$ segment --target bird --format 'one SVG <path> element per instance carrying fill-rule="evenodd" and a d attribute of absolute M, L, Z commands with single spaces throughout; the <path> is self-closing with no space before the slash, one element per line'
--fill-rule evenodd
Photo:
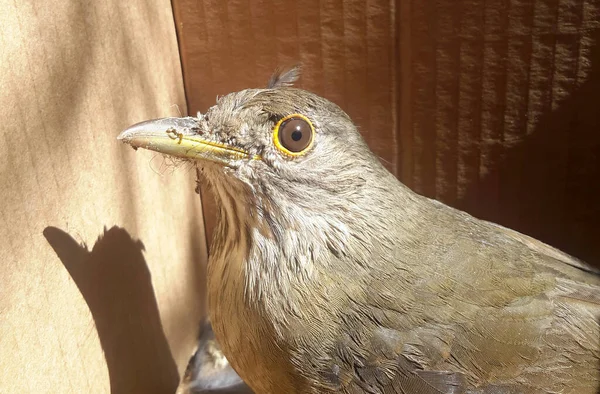
<path fill-rule="evenodd" d="M 198 344 L 189 362 L 179 385 L 175 394 L 253 394 L 251 389 L 247 386 L 231 367 L 215 337 L 210 320 L 205 317 L 200 326 L 200 331 L 198 340 Z"/>
<path fill-rule="evenodd" d="M 411 190 L 386 169 L 366 143 L 354 122 L 339 106 L 318 95 L 294 86 L 300 74 L 299 68 L 276 72 L 265 87 L 245 89 L 222 96 L 204 115 L 149 120 L 130 126 L 117 139 L 133 147 L 156 151 L 196 165 L 217 197 L 217 219 L 207 269 L 208 310 L 215 336 L 231 366 L 255 393 L 344 393 L 487 394 L 522 393 L 597 393 L 600 389 L 600 271 L 593 266 L 522 233 L 480 219 Z"/>

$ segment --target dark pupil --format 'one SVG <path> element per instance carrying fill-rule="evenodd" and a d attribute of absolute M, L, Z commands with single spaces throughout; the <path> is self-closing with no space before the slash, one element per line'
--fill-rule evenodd
<path fill-rule="evenodd" d="M 304 151 L 310 144 L 312 139 L 312 128 L 308 122 L 301 118 L 292 118 L 281 124 L 279 131 L 279 139 L 282 146 L 288 150 L 295 153 Z"/>
<path fill-rule="evenodd" d="M 301 131 L 297 129 L 292 132 L 291 138 L 295 141 L 297 142 L 298 141 L 302 138 L 302 133 Z"/>

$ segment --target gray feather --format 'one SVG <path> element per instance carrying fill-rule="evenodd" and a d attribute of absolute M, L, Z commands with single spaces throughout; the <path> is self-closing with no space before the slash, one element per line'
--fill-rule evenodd
<path fill-rule="evenodd" d="M 268 83 L 268 88 L 271 89 L 282 87 L 289 87 L 293 85 L 299 78 L 301 73 L 301 67 L 298 65 L 288 70 L 279 69 L 273 74 Z"/>

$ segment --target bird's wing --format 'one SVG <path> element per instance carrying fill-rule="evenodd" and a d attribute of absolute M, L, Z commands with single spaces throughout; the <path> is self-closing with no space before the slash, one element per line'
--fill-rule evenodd
<path fill-rule="evenodd" d="M 530 250 L 541 254 L 547 258 L 542 261 L 553 262 L 555 266 L 559 266 L 562 264 L 576 268 L 586 272 L 592 273 L 596 275 L 600 275 L 600 269 L 577 259 L 559 250 L 531 237 L 491 222 L 488 225 L 496 229 L 501 233 L 505 235 L 509 238 L 513 239 L 521 243 Z"/>
<path fill-rule="evenodd" d="M 600 352 L 599 333 L 600 301 L 597 289 L 561 278 L 552 292 L 545 294 L 551 301 L 542 297 L 530 300 L 520 300 L 502 310 L 483 308 L 466 320 L 446 325 L 438 321 L 424 319 L 413 323 L 411 328 L 402 325 L 391 328 L 394 312 L 389 312 L 388 319 L 381 317 L 387 313 L 376 312 L 353 323 L 351 330 L 361 332 L 338 342 L 335 365 L 343 366 L 338 374 L 339 393 L 407 393 L 420 394 L 463 393 L 506 393 L 531 392 L 596 393 L 600 385 Z M 440 316 L 447 312 L 439 310 Z"/>
<path fill-rule="evenodd" d="M 350 337 L 342 335 L 334 355 L 334 369 L 338 368 L 339 393 L 405 393 L 428 394 L 453 393 L 493 393 L 534 392 L 595 393 L 600 387 L 600 279 L 592 268 L 540 242 L 510 230 L 480 222 L 457 235 L 457 230 L 445 234 L 441 228 L 435 241 L 427 246 L 413 244 L 401 253 L 404 258 L 416 259 L 420 271 L 409 288 L 397 289 L 399 279 L 388 272 L 387 280 L 380 280 L 386 275 L 377 275 L 362 299 L 356 293 L 351 296 L 357 300 L 352 316 L 344 316 Z"/>

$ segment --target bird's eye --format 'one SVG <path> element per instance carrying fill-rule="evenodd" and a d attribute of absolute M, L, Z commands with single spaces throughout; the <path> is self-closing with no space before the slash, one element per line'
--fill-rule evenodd
<path fill-rule="evenodd" d="M 282 118 L 276 125 L 274 129 L 274 142 L 276 147 L 285 154 L 293 156 L 300 156 L 307 152 L 312 145 L 314 137 L 314 128 L 309 119 L 302 115 L 298 114 L 294 114 Z"/>

